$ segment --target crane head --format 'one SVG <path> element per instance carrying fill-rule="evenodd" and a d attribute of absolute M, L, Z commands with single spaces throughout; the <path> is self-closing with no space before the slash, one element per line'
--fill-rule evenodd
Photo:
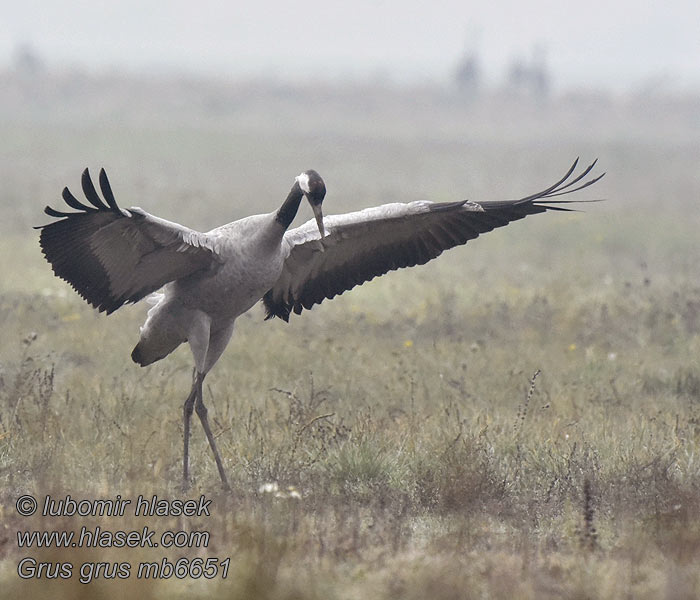
<path fill-rule="evenodd" d="M 325 234 L 323 221 L 322 204 L 326 193 L 326 189 L 324 181 L 314 169 L 305 171 L 295 178 L 305 196 L 309 202 L 313 211 L 321 237 L 323 238 Z"/>

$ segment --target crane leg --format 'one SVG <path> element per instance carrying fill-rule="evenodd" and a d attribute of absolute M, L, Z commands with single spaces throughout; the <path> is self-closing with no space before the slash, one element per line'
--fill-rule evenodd
<path fill-rule="evenodd" d="M 233 329 L 233 320 L 212 331 L 210 317 L 200 311 L 195 311 L 192 317 L 191 327 L 188 333 L 188 340 L 195 362 L 195 366 L 192 389 L 183 407 L 184 427 L 183 488 L 187 489 L 189 482 L 189 451 L 190 423 L 192 414 L 195 410 L 204 429 L 208 441 L 214 456 L 223 486 L 229 492 L 230 488 L 217 447 L 208 420 L 208 411 L 203 401 L 202 384 L 206 375 L 221 355 L 231 337 Z"/>
<path fill-rule="evenodd" d="M 203 402 L 202 389 L 202 385 L 205 375 L 198 372 L 196 375 L 194 384 L 196 391 L 195 410 L 201 422 L 216 462 L 217 467 L 224 489 L 230 492 L 230 488 L 216 444 L 208 422 L 208 411 Z"/>
<path fill-rule="evenodd" d="M 183 481 L 182 486 L 183 490 L 187 490 L 189 487 L 189 450 L 190 428 L 190 421 L 194 408 L 196 392 L 195 377 L 193 375 L 193 385 L 191 391 L 186 400 L 183 407 L 184 417 L 184 443 L 183 466 Z"/>

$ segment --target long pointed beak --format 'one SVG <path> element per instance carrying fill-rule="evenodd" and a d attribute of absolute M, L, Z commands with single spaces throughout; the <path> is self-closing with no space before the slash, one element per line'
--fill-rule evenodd
<path fill-rule="evenodd" d="M 321 204 L 312 204 L 312 208 L 317 224 L 321 238 L 325 237 L 325 230 L 323 221 L 323 217 L 322 208 Z"/>

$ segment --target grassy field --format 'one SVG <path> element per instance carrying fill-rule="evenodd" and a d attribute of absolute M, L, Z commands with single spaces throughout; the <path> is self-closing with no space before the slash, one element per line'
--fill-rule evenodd
<path fill-rule="evenodd" d="M 0 597 L 92 598 L 181 597 L 288 599 L 303 598 L 691 598 L 700 596 L 700 243 L 700 122 L 677 100 L 560 101 L 547 110 L 510 103 L 463 108 L 457 99 L 431 90 L 324 90 L 316 97 L 301 89 L 178 82 L 82 81 L 77 89 L 59 81 L 9 86 L 2 93 L 0 295 Z M 510 198 L 540 189 L 559 177 L 579 153 L 584 160 L 598 156 L 607 177 L 580 198 L 606 198 L 579 213 L 538 215 L 487 235 L 421 268 L 391 274 L 290 320 L 264 323 L 260 306 L 238 320 L 232 344 L 205 383 L 205 399 L 234 492 L 224 495 L 201 428 L 193 426 L 193 489 L 181 492 L 182 406 L 191 381 L 191 358 L 187 347 L 143 370 L 128 358 L 146 311 L 140 304 L 105 318 L 86 306 L 43 262 L 32 226 L 46 222 L 42 206 L 58 203 L 63 185 L 78 189 L 81 169 L 106 167 L 119 201 L 201 229 L 278 206 L 297 172 L 313 166 L 328 184 L 327 214 L 391 201 Z M 14 504 L 23 495 L 82 498 L 211 498 L 211 516 L 20 517 Z M 207 548 L 18 548 L 17 531 L 79 530 L 84 526 L 106 530 L 209 531 Z M 138 563 L 230 557 L 227 578 L 137 579 Z M 74 565 L 69 579 L 19 578 L 18 563 L 24 558 Z M 82 563 L 129 563 L 130 577 L 79 583 Z"/>

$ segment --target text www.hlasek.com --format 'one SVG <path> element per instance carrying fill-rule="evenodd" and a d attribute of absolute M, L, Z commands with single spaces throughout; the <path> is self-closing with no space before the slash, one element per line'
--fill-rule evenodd
<path fill-rule="evenodd" d="M 208 531 L 166 531 L 161 534 L 158 541 L 152 540 L 156 532 L 146 526 L 141 530 L 128 531 L 119 530 L 114 532 L 103 530 L 98 526 L 91 530 L 83 525 L 76 539 L 76 532 L 70 531 L 17 531 L 17 543 L 19 548 L 42 547 L 71 548 L 123 548 L 154 547 L 177 548 L 208 547 L 210 535 Z"/>

